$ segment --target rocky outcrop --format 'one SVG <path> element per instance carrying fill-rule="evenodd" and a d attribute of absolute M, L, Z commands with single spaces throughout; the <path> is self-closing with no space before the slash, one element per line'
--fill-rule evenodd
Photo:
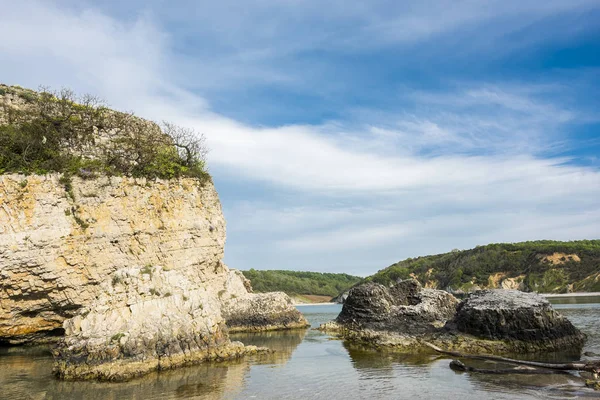
<path fill-rule="evenodd" d="M 252 293 L 248 291 L 250 283 L 239 270 L 230 270 L 230 277 L 227 281 L 225 292 L 221 295 L 222 313 L 230 332 L 263 331 L 309 327 L 308 323 L 302 314 L 296 309 L 291 298 L 283 292 L 261 293 Z"/>
<path fill-rule="evenodd" d="M 456 314 L 448 324 L 449 328 L 465 334 L 488 340 L 513 340 L 529 342 L 542 342 L 565 341 L 570 344 L 581 347 L 585 339 L 584 335 L 566 318 L 553 309 L 550 303 L 544 298 L 536 294 L 525 293 L 515 290 L 483 290 L 472 294 L 459 304 Z"/>
<path fill-rule="evenodd" d="M 504 353 L 554 351 L 567 348 L 575 352 L 580 352 L 586 338 L 568 320 L 555 311 L 547 301 L 538 295 L 508 290 L 489 290 L 476 292 L 460 303 L 449 293 L 432 289 L 423 289 L 416 280 L 408 280 L 396 284 L 389 288 L 379 284 L 368 283 L 355 287 L 351 290 L 342 310 L 336 320 L 322 325 L 320 329 L 334 333 L 352 342 L 377 347 L 389 347 L 409 352 L 428 351 L 426 341 L 448 350 L 463 350 L 473 353 Z"/>
<path fill-rule="evenodd" d="M 339 335 L 355 343 L 360 343 L 376 347 L 382 346 L 409 349 L 414 349 L 418 341 L 440 330 L 454 315 L 458 301 L 455 297 L 444 291 L 432 289 L 424 289 L 416 279 L 399 282 L 389 288 L 379 284 L 370 282 L 356 286 L 351 289 L 342 309 L 336 320 L 322 325 L 319 329 Z"/>
<path fill-rule="evenodd" d="M 229 341 L 220 311 L 221 304 L 209 288 L 200 286 L 180 271 L 174 270 L 167 271 L 159 267 L 149 267 L 144 269 L 127 268 L 114 272 L 112 282 L 103 281 L 98 297 L 87 306 L 84 312 L 64 322 L 66 333 L 64 340 L 55 352 L 57 360 L 55 371 L 59 377 L 66 379 L 76 378 L 81 379 L 123 380 L 141 375 L 152 370 L 162 370 L 210 359 L 224 359 L 235 358 L 257 349 L 245 347 L 239 343 Z"/>
<path fill-rule="evenodd" d="M 348 296 L 348 291 L 343 293 L 342 293 L 335 297 L 331 299 L 331 303 L 344 304 Z"/>
<path fill-rule="evenodd" d="M 227 323 L 235 330 L 252 329 L 276 329 L 306 326 L 306 322 L 284 294 L 253 294 L 247 281 L 237 272 L 228 268 L 222 262 L 225 239 L 225 223 L 217 193 L 210 182 L 200 185 L 196 179 L 151 180 L 120 177 L 72 178 L 68 181 L 58 173 L 42 176 L 0 175 L 0 342 L 15 344 L 54 340 L 64 335 L 64 341 L 56 351 L 58 375 L 64 378 L 124 379 L 156 369 L 163 369 L 205 360 L 236 357 L 253 350 L 228 340 Z"/>
<path fill-rule="evenodd" d="M 351 289 L 341 312 L 335 321 L 344 326 L 351 326 L 355 328 L 380 331 L 384 330 L 415 335 L 432 331 L 444 325 L 454 314 L 458 301 L 450 294 L 446 292 L 432 289 L 423 289 L 418 281 L 413 279 L 401 282 L 389 288 L 376 283 L 369 283 L 357 286 Z"/>

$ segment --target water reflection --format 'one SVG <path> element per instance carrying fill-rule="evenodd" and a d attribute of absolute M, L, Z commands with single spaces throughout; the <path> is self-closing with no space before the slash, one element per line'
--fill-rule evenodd
<path fill-rule="evenodd" d="M 424 353 L 409 354 L 383 350 L 376 350 L 362 346 L 344 342 L 342 346 L 347 350 L 354 367 L 358 369 L 388 368 L 394 364 L 398 364 L 415 367 L 424 367 L 439 358 L 438 356 Z"/>
<path fill-rule="evenodd" d="M 569 296 L 565 297 L 550 297 L 546 299 L 554 305 L 572 304 L 595 304 L 600 303 L 600 296 Z M 559 309 L 562 307 L 554 307 Z"/>
<path fill-rule="evenodd" d="M 143 400 L 168 398 L 179 399 L 219 399 L 233 396 L 242 390 L 245 376 L 250 368 L 248 361 L 241 360 L 219 363 L 210 363 L 169 371 L 156 372 L 130 382 L 118 383 L 94 382 L 82 381 L 72 382 L 56 380 L 51 374 L 53 362 L 46 348 L 23 348 L 2 349 L 0 356 L 0 398 L 13 399 L 42 399 L 46 400 L 71 399 L 109 400 L 126 399 L 139 399 Z"/>
<path fill-rule="evenodd" d="M 54 379 L 51 373 L 52 361 L 47 348 L 0 348 L 0 398 L 45 400 L 64 399 L 126 399 L 143 400 L 166 399 L 306 399 L 361 399 L 365 398 L 392 399 L 404 398 L 428 399 L 458 398 L 465 400 L 486 398 L 501 399 L 525 399 L 589 397 L 598 398 L 598 392 L 581 388 L 581 381 L 576 375 L 493 375 L 453 372 L 448 365 L 451 359 L 429 354 L 414 355 L 390 352 L 379 352 L 363 347 L 350 345 L 318 331 L 297 330 L 288 332 L 272 332 L 232 335 L 232 339 L 251 345 L 270 347 L 276 352 L 227 363 L 212 363 L 157 373 L 127 383 L 63 382 Z M 584 350 L 600 353 L 600 303 L 593 306 L 584 305 L 560 310 L 588 335 L 589 339 Z M 301 308 L 313 326 L 334 318 L 340 310 L 339 306 L 308 306 Z M 568 352 L 546 355 L 549 360 L 565 360 L 574 356 Z M 481 361 L 469 361 L 469 365 L 485 368 L 495 368 L 491 364 Z"/>
<path fill-rule="evenodd" d="M 255 356 L 255 363 L 259 364 L 274 363 L 283 364 L 287 362 L 294 351 L 303 340 L 308 329 L 295 329 L 297 330 L 285 331 L 255 332 L 249 333 L 238 333 L 230 335 L 231 340 L 239 341 L 247 345 L 254 345 L 260 347 L 266 347 L 275 351 L 272 353 L 261 353 Z"/>

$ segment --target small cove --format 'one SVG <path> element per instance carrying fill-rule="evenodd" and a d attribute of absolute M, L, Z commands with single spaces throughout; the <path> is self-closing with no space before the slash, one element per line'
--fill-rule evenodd
<path fill-rule="evenodd" d="M 0 348 L 0 399 L 138 399 L 143 400 L 166 399 L 359 399 L 427 399 L 460 398 L 464 400 L 485 398 L 504 399 L 523 399 L 600 397 L 598 393 L 581 388 L 581 379 L 572 375 L 537 376 L 523 375 L 485 375 L 454 372 L 447 367 L 450 359 L 431 355 L 410 355 L 387 352 L 382 353 L 348 345 L 321 332 L 309 329 L 286 332 L 274 332 L 232 335 L 232 339 L 251 344 L 273 348 L 277 352 L 231 362 L 206 364 L 153 374 L 126 383 L 76 382 L 61 382 L 52 377 L 52 358 L 46 349 L 37 347 Z M 600 353 L 600 297 L 562 297 L 549 300 L 589 337 L 584 351 Z M 335 318 L 341 309 L 340 305 L 297 306 L 305 315 L 313 327 Z M 570 358 L 566 352 L 549 355 L 545 359 L 564 362 Z"/>

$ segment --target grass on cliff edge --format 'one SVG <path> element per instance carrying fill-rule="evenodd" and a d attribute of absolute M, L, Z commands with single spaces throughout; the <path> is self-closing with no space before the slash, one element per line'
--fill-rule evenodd
<path fill-rule="evenodd" d="M 245 277 L 250 280 L 254 291 L 263 293 L 266 292 L 281 291 L 291 296 L 298 295 L 315 295 L 335 297 L 344 292 L 363 279 L 360 277 L 339 273 L 325 273 L 279 270 L 259 270 L 251 269 L 248 271 L 242 271 Z"/>
<path fill-rule="evenodd" d="M 192 177 L 204 182 L 211 179 L 206 168 L 205 158 L 207 151 L 204 136 L 189 129 L 165 122 L 160 125 L 123 113 L 108 109 L 98 98 L 89 95 L 77 96 L 68 88 L 57 92 L 46 90 L 36 92 L 15 86 L 0 85 L 0 173 L 46 174 L 56 172 L 72 175 L 77 174 L 85 178 L 99 174 L 168 179 L 182 177 Z M 101 135 L 112 138 L 108 141 L 99 139 Z M 11 103 L 7 102 L 8 96 L 12 99 Z"/>
<path fill-rule="evenodd" d="M 600 240 L 584 240 L 567 242 L 543 240 L 518 243 L 491 244 L 461 251 L 457 250 L 448 253 L 407 259 L 394 264 L 365 279 L 387 285 L 400 279 L 407 279 L 414 276 L 421 282 L 440 289 L 467 290 L 476 285 L 482 288 L 490 287 L 490 277 L 499 273 L 505 278 L 515 278 L 522 279 L 524 290 L 545 293 L 565 293 L 569 291 L 591 292 L 600 291 Z"/>

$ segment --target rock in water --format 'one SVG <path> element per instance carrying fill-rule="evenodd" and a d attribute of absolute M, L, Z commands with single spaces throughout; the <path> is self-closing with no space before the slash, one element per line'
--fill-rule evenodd
<path fill-rule="evenodd" d="M 221 311 L 230 332 L 262 331 L 301 328 L 309 327 L 308 323 L 300 311 L 295 307 L 291 298 L 283 292 L 259 293 L 251 293 L 250 283 L 239 270 L 230 270 L 230 276 L 226 284 L 226 290 L 221 297 Z"/>
<path fill-rule="evenodd" d="M 427 350 L 426 341 L 448 350 L 463 350 L 473 353 L 490 354 L 569 350 L 575 355 L 580 352 L 586 337 L 565 318 L 553 309 L 548 301 L 538 295 L 509 290 L 488 290 L 475 292 L 460 303 L 449 293 L 431 289 L 423 289 L 415 279 L 398 283 L 390 288 L 374 283 L 367 283 L 352 288 L 341 312 L 336 320 L 322 325 L 320 329 L 339 335 L 350 341 L 377 347 L 388 347 L 407 352 Z"/>
<path fill-rule="evenodd" d="M 560 340 L 565 339 L 580 347 L 585 339 L 584 335 L 566 318 L 553 309 L 550 303 L 544 298 L 536 294 L 522 292 L 515 290 L 483 290 L 471 294 L 459 304 L 455 318 L 448 324 L 449 328 L 484 339 L 495 340 L 516 340 L 530 342 L 538 342 Z"/>
<path fill-rule="evenodd" d="M 85 379 L 122 380 L 132 378 L 157 369 L 165 369 L 215 358 L 224 359 L 238 357 L 247 351 L 242 344 L 229 341 L 220 311 L 220 303 L 210 291 L 198 286 L 179 271 L 167 271 L 158 267 L 142 271 L 138 268 L 127 268 L 116 272 L 113 276 L 113 282 L 103 282 L 99 296 L 81 314 L 64 322 L 66 333 L 64 340 L 55 351 L 56 360 L 55 373 L 62 379 Z"/>
<path fill-rule="evenodd" d="M 306 326 L 306 321 L 285 294 L 252 294 L 249 282 L 238 272 L 230 270 L 222 263 L 226 233 L 225 222 L 217 192 L 209 178 L 152 179 L 114 176 L 79 169 L 76 175 L 54 173 L 42 175 L 0 174 L 0 343 L 16 344 L 55 340 L 64 333 L 64 338 L 57 351 L 56 373 L 63 378 L 125 379 L 156 369 L 168 368 L 212 358 L 231 358 L 253 350 L 228 339 L 227 324 L 234 329 L 275 329 Z M 89 126 L 90 142 L 72 148 L 76 156 L 91 161 L 105 155 L 137 154 L 135 148 L 125 146 L 134 134 L 143 135 L 154 143 L 170 143 L 171 139 L 155 123 L 107 110 L 106 121 L 118 122 L 118 126 Z M 11 113 L 26 110 L 38 113 L 36 102 L 26 101 L 24 95 L 39 99 L 36 93 L 19 88 L 3 86 L 0 96 L 0 124 L 7 124 Z M 137 157 L 124 157 L 124 163 L 134 165 Z M 79 107 L 73 104 L 69 112 L 78 113 Z"/>
<path fill-rule="evenodd" d="M 100 176 L 94 179 L 71 178 L 69 194 L 65 190 L 63 175 L 25 175 L 0 175 L 0 286 L 0 341 L 14 344 L 40 340 L 47 334 L 62 329 L 64 320 L 77 315 L 100 295 L 102 282 L 118 280 L 118 271 L 131 267 L 144 270 L 151 266 L 160 266 L 166 270 L 179 270 L 199 287 L 211 288 L 218 292 L 227 276 L 227 269 L 221 264 L 226 236 L 226 227 L 217 192 L 210 181 L 202 186 L 194 179 L 153 180 Z M 156 288 L 165 293 L 173 290 Z"/>
<path fill-rule="evenodd" d="M 449 293 L 433 289 L 423 289 L 417 280 L 412 279 L 400 282 L 390 288 L 377 283 L 368 283 L 357 286 L 351 289 L 340 314 L 336 320 L 338 324 L 356 329 L 366 329 L 378 331 L 387 331 L 413 335 L 421 333 L 431 332 L 442 326 L 453 317 L 458 303 L 457 299 Z"/>
<path fill-rule="evenodd" d="M 116 272 L 111 282 L 102 283 L 98 298 L 89 305 L 84 312 L 64 323 L 66 333 L 63 341 L 55 351 L 56 360 L 55 373 L 64 379 L 126 380 L 157 369 L 162 370 L 213 359 L 222 360 L 235 358 L 258 350 L 254 347 L 229 340 L 226 325 L 231 324 L 229 312 L 234 312 L 237 317 L 255 321 L 253 325 L 239 325 L 236 318 L 233 323 L 236 331 L 282 329 L 308 326 L 307 322 L 291 303 L 291 299 L 282 293 L 253 294 L 248 292 L 241 271 L 228 270 L 226 282 L 215 296 L 215 287 L 203 287 L 181 271 L 152 268 L 126 268 Z M 259 315 L 269 315 L 271 318 L 259 319 Z"/>

